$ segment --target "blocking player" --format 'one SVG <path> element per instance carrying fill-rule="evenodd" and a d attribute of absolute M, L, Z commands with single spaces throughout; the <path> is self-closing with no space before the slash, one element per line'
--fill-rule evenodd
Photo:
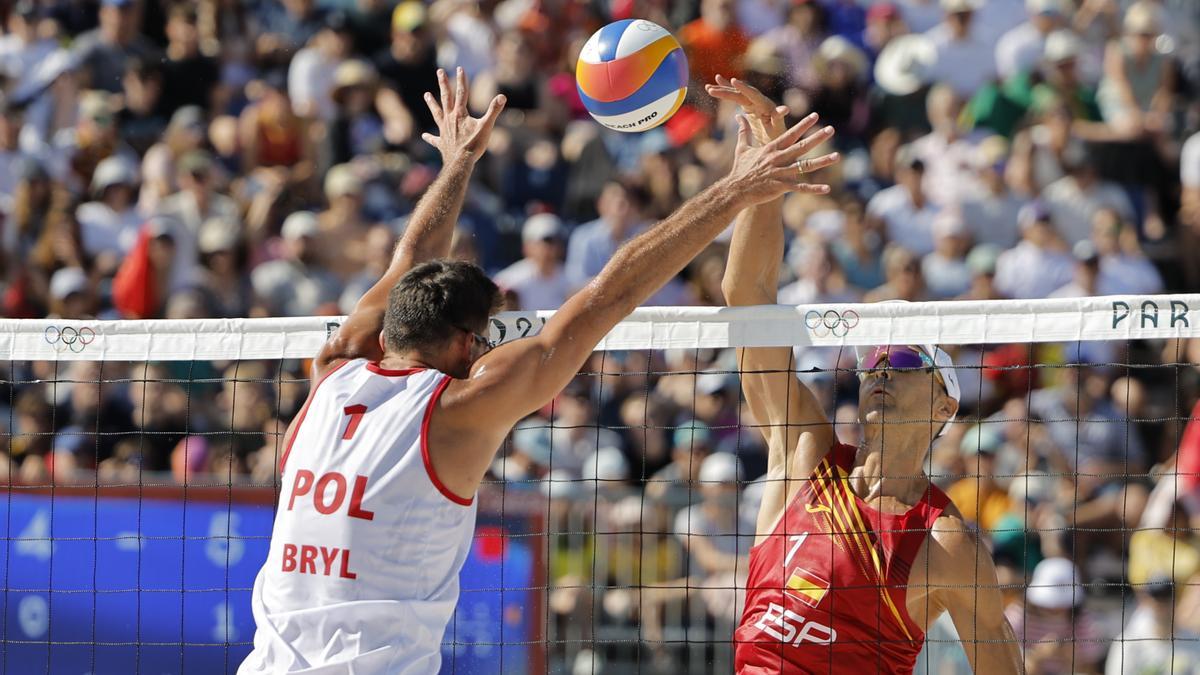
<path fill-rule="evenodd" d="M 316 356 L 310 397 L 288 432 L 281 476 L 282 490 L 267 560 L 255 581 L 252 601 L 257 627 L 253 650 L 240 672 L 437 673 L 442 636 L 458 597 L 458 574 L 470 547 L 475 521 L 474 495 L 504 438 L 516 422 L 549 402 L 573 378 L 600 339 L 619 321 L 676 274 L 745 208 L 803 186 L 803 172 L 832 164 L 837 156 L 799 159 L 829 135 L 829 129 L 806 136 L 816 119 L 805 120 L 761 147 L 751 147 L 749 124 L 742 118 L 731 172 L 619 250 L 597 277 L 564 304 L 538 335 L 492 349 L 484 334 L 501 298 L 497 288 L 477 266 L 443 260 L 475 160 L 482 154 L 504 99 L 495 99 L 483 119 L 471 119 L 466 110 L 467 84 L 460 70 L 454 90 L 440 73 L 441 102 L 426 98 L 441 135 L 425 137 L 443 153 L 444 169 L 418 206 L 385 277 L 367 292 L 346 322 Z"/>
<path fill-rule="evenodd" d="M 792 351 L 789 347 L 740 349 L 738 354 L 743 392 L 769 446 L 768 479 L 757 521 L 756 545 L 751 550 L 744 612 L 735 634 L 736 667 L 739 674 L 830 672 L 911 673 L 929 625 L 944 612 L 949 612 L 975 673 L 1014 673 L 1022 670 L 1019 646 L 1005 617 L 992 558 L 947 497 L 923 472 L 924 459 L 934 438 L 958 410 L 959 387 L 950 357 L 935 345 L 914 345 L 861 349 L 859 407 L 864 439 L 859 448 L 842 444 L 814 395 L 792 373 Z M 782 256 L 781 197 L 745 210 L 737 220 L 722 290 L 730 305 L 776 304 L 779 264 Z M 783 112 L 746 83 L 721 79 L 707 88 L 711 95 L 742 105 L 760 143 L 781 134 Z"/>

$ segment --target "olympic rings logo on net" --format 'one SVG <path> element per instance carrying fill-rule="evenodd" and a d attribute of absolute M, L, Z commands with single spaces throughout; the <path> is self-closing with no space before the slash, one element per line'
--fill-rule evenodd
<path fill-rule="evenodd" d="M 59 353 L 69 350 L 75 353 L 80 353 L 97 338 L 95 330 L 89 327 L 76 328 L 71 326 L 61 327 L 51 325 L 47 327 L 44 333 L 44 340 Z"/>
<path fill-rule="evenodd" d="M 858 313 L 853 310 L 846 310 L 841 312 L 831 309 L 823 312 L 812 310 L 808 311 L 805 316 L 805 325 L 816 337 L 826 337 L 831 335 L 835 337 L 844 337 L 859 324 L 860 318 Z"/>

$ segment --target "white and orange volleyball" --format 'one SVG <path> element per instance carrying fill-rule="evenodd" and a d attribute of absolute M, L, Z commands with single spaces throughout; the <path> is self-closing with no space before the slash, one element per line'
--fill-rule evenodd
<path fill-rule="evenodd" d="M 624 132 L 637 132 L 651 129 L 666 122 L 681 106 L 687 93 L 688 73 L 687 59 L 677 40 L 669 31 L 652 22 L 639 19 L 629 19 L 608 24 L 592 35 L 581 50 L 576 72 L 577 84 L 583 103 L 594 119 L 608 128 Z"/>

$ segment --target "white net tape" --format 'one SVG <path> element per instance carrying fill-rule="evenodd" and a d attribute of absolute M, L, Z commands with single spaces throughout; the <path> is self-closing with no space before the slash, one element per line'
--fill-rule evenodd
<path fill-rule="evenodd" d="M 1121 296 L 1062 299 L 744 307 L 639 308 L 601 341 L 598 351 L 776 346 L 820 346 L 894 344 L 995 344 L 1200 337 L 1200 294 L 1164 296 Z M 311 358 L 345 317 L 309 317 L 257 319 L 122 321 L 0 320 L 0 357 L 7 360 L 158 361 L 186 360 Z M 508 312 L 495 317 L 490 337 L 503 343 L 536 333 L 554 312 Z"/>

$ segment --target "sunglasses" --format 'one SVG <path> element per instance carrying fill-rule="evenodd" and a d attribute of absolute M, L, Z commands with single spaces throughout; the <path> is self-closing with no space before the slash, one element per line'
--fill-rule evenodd
<path fill-rule="evenodd" d="M 934 373 L 937 380 L 945 387 L 944 381 L 932 358 L 922 350 L 905 346 L 879 346 L 874 348 L 859 359 L 858 364 L 858 377 L 864 380 L 869 372 L 884 367 L 896 370 L 928 370 Z"/>
<path fill-rule="evenodd" d="M 475 346 L 483 352 L 481 353 L 487 353 L 496 347 L 496 343 L 483 335 L 463 327 L 459 326 L 453 326 L 457 329 L 472 336 Z"/>

